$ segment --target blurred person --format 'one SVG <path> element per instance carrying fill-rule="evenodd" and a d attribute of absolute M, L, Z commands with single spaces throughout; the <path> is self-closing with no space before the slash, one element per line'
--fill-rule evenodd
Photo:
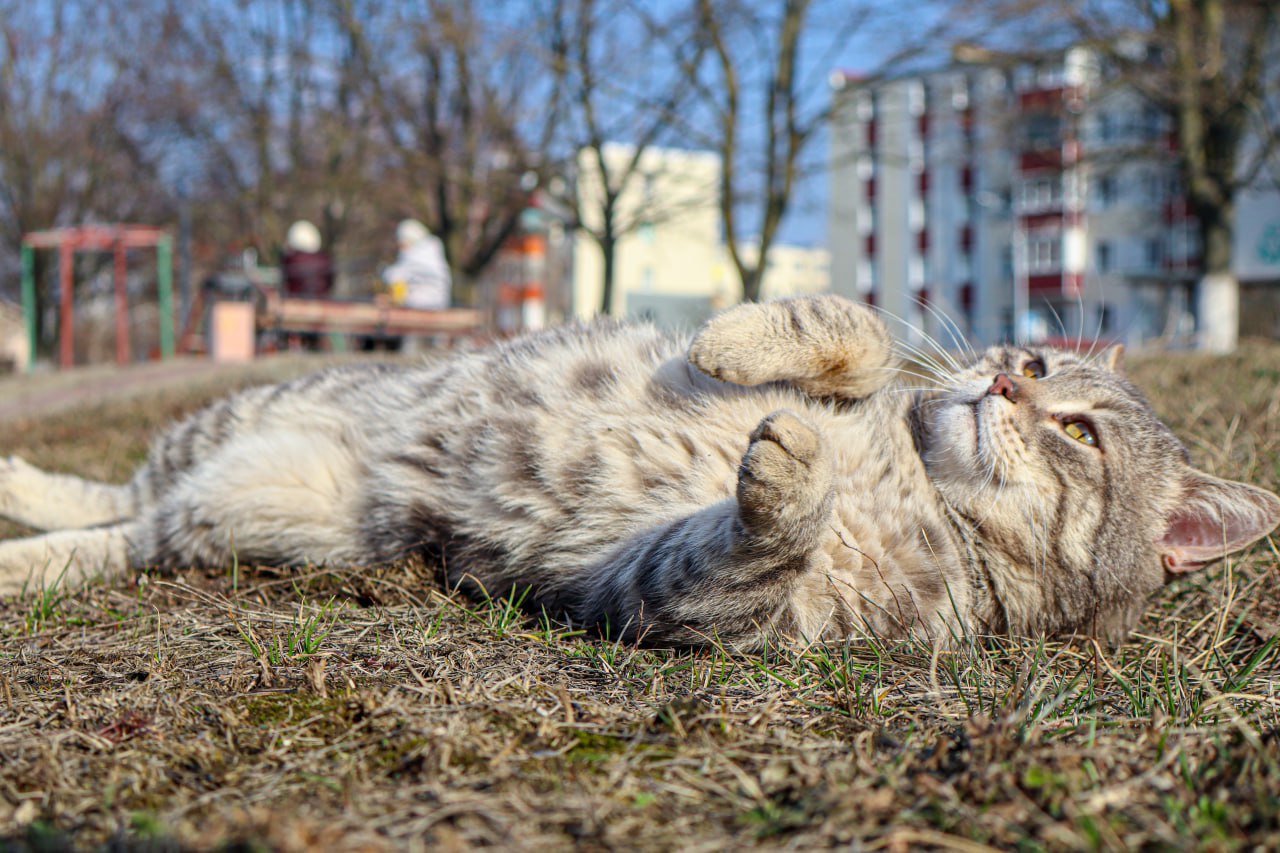
<path fill-rule="evenodd" d="M 322 239 L 318 228 L 309 221 L 299 219 L 289 227 L 281 260 L 284 291 L 285 296 L 297 296 L 313 298 L 323 298 L 331 295 L 334 285 L 334 269 L 332 259 L 328 252 L 322 251 Z"/>
<path fill-rule="evenodd" d="M 383 279 L 390 289 L 394 301 L 407 307 L 421 309 L 443 309 L 449 307 L 451 291 L 451 274 L 441 242 L 420 221 L 408 219 L 399 223 L 396 231 L 399 253 L 396 261 L 384 270 Z"/>

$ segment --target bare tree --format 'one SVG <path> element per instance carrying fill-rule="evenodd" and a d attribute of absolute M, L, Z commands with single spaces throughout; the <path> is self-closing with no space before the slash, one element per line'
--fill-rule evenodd
<path fill-rule="evenodd" d="M 367 167 L 375 143 L 364 126 L 363 108 L 341 36 L 330 17 L 308 0 L 266 0 L 243 6 L 201 4 L 174 14 L 148 93 L 157 132 L 163 127 L 187 145 L 168 158 L 169 169 L 197 184 L 197 201 L 206 212 L 198 226 L 206 238 L 223 244 L 248 243 L 269 251 L 280 245 L 289 223 L 300 218 L 316 219 L 331 251 L 340 248 L 350 223 L 360 212 L 366 186 L 376 185 L 378 175 Z"/>
<path fill-rule="evenodd" d="M 745 0 L 693 0 L 701 35 L 709 47 L 709 60 L 700 68 L 687 68 L 689 78 L 697 88 L 701 108 L 695 116 L 710 129 L 704 136 L 724 161 L 719 196 L 728 254 L 741 277 L 744 300 L 757 300 L 770 252 L 805 172 L 807 151 L 831 117 L 832 102 L 826 91 L 826 79 L 834 59 L 857 31 L 870 26 L 889 28 L 903 12 L 876 4 L 825 3 L 820 0 L 784 0 L 780 3 Z M 880 51 L 873 60 L 877 70 L 868 69 L 868 78 L 888 72 L 930 48 L 947 23 L 927 2 L 912 5 L 909 18 L 893 30 L 892 49 Z M 753 242 L 755 252 L 743 251 Z"/>
<path fill-rule="evenodd" d="M 139 81 L 122 28 L 123 12 L 117 5 L 67 1 L 47 4 L 0 2 L 0 269 L 13 269 L 22 235 L 33 230 L 96 221 L 146 218 L 163 197 L 156 184 L 153 155 L 145 145 L 133 103 Z M 49 295 L 45 287 L 37 288 L 37 318 Z"/>
<path fill-rule="evenodd" d="M 614 299 L 618 242 L 631 233 L 679 214 L 686 205 L 686 199 L 648 196 L 635 190 L 640 182 L 654 179 L 652 149 L 670 137 L 677 116 L 694 94 L 681 69 L 699 66 L 705 47 L 685 9 L 677 7 L 655 11 L 642 3 L 602 3 L 597 0 L 551 0 L 543 12 L 550 25 L 545 53 L 554 89 L 563 104 L 563 121 L 556 135 L 564 160 L 572 160 L 567 188 L 554 199 L 568 214 L 569 226 L 590 238 L 600 248 L 602 264 L 600 312 L 611 313 Z"/>
<path fill-rule="evenodd" d="M 491 262 L 529 204 L 529 192 L 541 182 L 548 166 L 544 156 L 557 123 L 556 101 L 549 94 L 537 55 L 520 47 L 527 38 L 525 4 L 506 2 L 481 5 L 432 0 L 421 4 L 405 2 L 358 5 L 357 0 L 333 0 L 339 23 L 361 77 L 362 92 L 374 123 L 366 132 L 376 133 L 385 145 L 388 171 L 396 177 L 388 201 L 399 215 L 419 217 L 443 241 L 447 257 L 463 287 Z"/>

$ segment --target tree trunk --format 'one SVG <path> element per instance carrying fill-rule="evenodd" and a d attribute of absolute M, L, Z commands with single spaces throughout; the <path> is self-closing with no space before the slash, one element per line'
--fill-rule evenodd
<path fill-rule="evenodd" d="M 758 302 L 763 278 L 763 266 L 757 266 L 750 268 L 745 268 L 740 271 L 742 281 L 744 302 Z"/>
<path fill-rule="evenodd" d="M 1213 353 L 1227 353 L 1233 351 L 1237 344 L 1239 321 L 1239 285 L 1231 269 L 1235 212 L 1233 202 L 1229 202 L 1197 211 L 1202 249 L 1202 276 L 1197 289 L 1197 305 L 1198 329 L 1201 348 Z"/>
<path fill-rule="evenodd" d="M 612 315 L 616 272 L 616 258 L 617 240 L 607 234 L 602 237 L 599 243 L 602 254 L 602 284 L 600 312 L 606 315 Z"/>

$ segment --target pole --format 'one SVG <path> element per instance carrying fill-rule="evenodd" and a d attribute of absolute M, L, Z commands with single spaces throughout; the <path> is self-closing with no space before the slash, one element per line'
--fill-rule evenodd
<path fill-rule="evenodd" d="M 113 249 L 114 253 L 114 274 L 116 319 L 116 360 L 118 365 L 125 366 L 130 362 L 130 341 L 128 315 L 127 274 L 127 257 L 123 239 L 118 237 Z"/>
<path fill-rule="evenodd" d="M 161 350 L 162 358 L 167 360 L 173 358 L 175 354 L 172 281 L 173 273 L 171 238 L 167 235 L 162 235 L 157 242 L 157 266 L 160 316 Z"/>
<path fill-rule="evenodd" d="M 73 292 L 73 269 L 74 255 L 70 244 L 64 240 L 59 245 L 59 273 L 61 310 L 59 327 L 60 365 L 64 370 L 74 366 L 74 315 Z"/>
<path fill-rule="evenodd" d="M 28 341 L 28 356 L 25 370 L 31 371 L 35 368 L 37 352 L 37 334 L 38 330 L 34 268 L 34 248 L 24 242 L 21 247 L 21 290 L 22 306 Z"/>
<path fill-rule="evenodd" d="M 189 328 L 192 305 L 191 280 L 191 206 L 186 178 L 181 178 L 178 183 L 179 212 L 178 261 L 179 317 L 179 329 L 184 332 Z"/>

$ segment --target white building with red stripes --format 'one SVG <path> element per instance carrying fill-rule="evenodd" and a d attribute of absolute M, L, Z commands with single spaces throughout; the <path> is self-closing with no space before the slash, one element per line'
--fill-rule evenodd
<path fill-rule="evenodd" d="M 1032 61 L 959 65 L 889 80 L 865 80 L 848 73 L 833 74 L 834 120 L 832 129 L 829 228 L 832 289 L 873 303 L 904 322 L 900 332 L 910 340 L 923 330 L 944 341 L 952 323 L 972 341 L 1097 338 L 1141 344 L 1157 339 L 1187 345 L 1195 342 L 1194 291 L 1198 257 L 1197 230 L 1181 192 L 1172 156 L 1177 142 L 1166 118 L 1127 88 L 1112 83 L 1093 51 L 1074 48 Z M 1260 188 L 1239 198 L 1235 262 L 1242 282 L 1242 332 L 1280 337 L 1280 191 Z"/>

